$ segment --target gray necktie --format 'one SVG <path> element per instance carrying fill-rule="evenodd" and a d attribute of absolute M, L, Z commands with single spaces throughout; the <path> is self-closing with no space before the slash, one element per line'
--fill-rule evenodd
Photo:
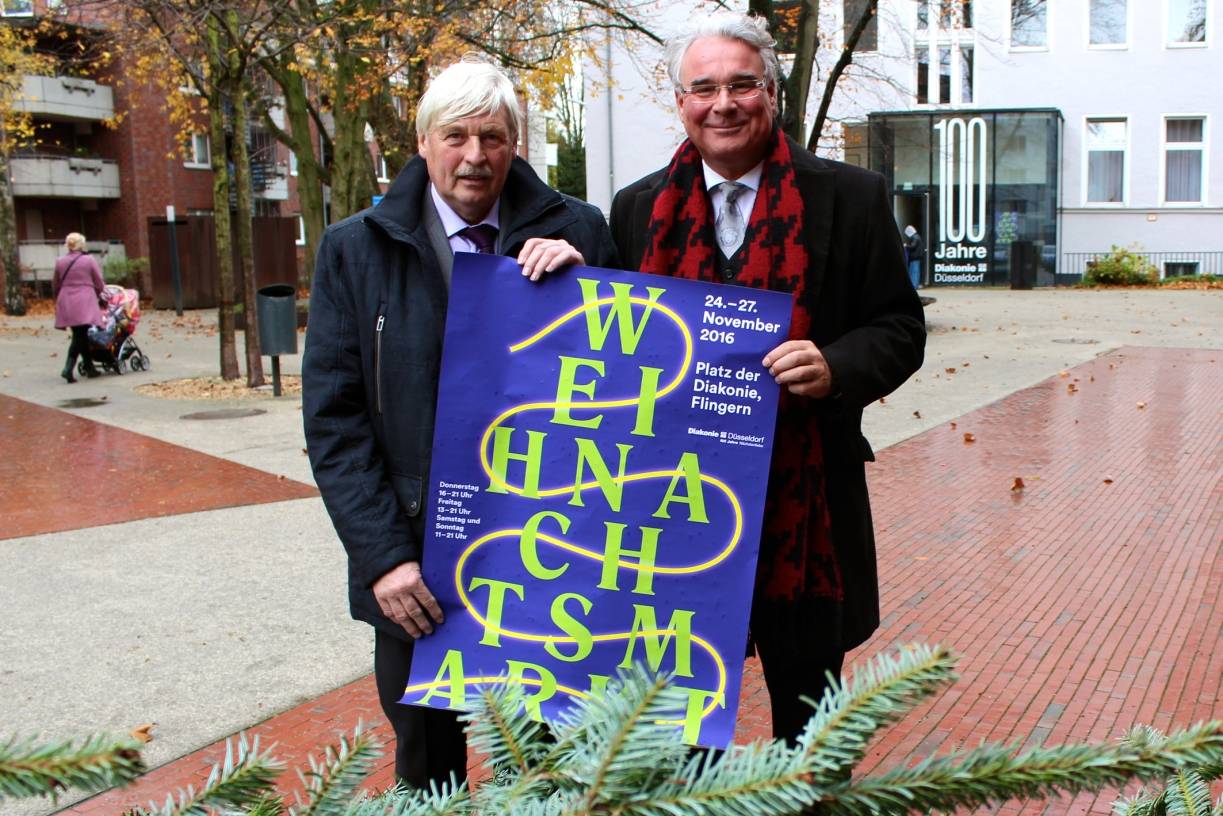
<path fill-rule="evenodd" d="M 737 198 L 747 187 L 739 182 L 725 181 L 718 185 L 724 194 L 724 200 L 715 222 L 717 241 L 724 255 L 728 258 L 732 257 L 744 240 L 745 224 L 736 202 Z"/>

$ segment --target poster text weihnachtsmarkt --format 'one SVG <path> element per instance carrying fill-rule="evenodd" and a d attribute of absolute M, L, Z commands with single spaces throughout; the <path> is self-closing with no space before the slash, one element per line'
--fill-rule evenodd
<path fill-rule="evenodd" d="M 686 742 L 724 747 L 733 735 L 779 390 L 760 360 L 787 336 L 792 298 L 782 293 L 577 266 L 531 284 L 508 257 L 458 253 L 453 271 L 427 507 L 424 577 L 447 617 L 434 634 L 417 642 L 404 703 L 459 709 L 467 708 L 482 685 L 508 680 L 524 685 L 531 716 L 549 718 L 581 696 L 599 692 L 618 670 L 638 663 L 672 675 L 689 696 L 686 716 L 675 724 Z"/>

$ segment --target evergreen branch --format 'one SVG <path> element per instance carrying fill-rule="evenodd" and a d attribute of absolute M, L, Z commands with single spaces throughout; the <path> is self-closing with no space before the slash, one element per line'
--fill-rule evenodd
<path fill-rule="evenodd" d="M 173 795 L 168 795 L 165 803 L 160 809 L 131 811 L 136 816 L 207 816 L 212 808 L 244 808 L 260 802 L 272 792 L 275 780 L 283 768 L 282 764 L 273 757 L 260 753 L 258 736 L 250 744 L 243 733 L 235 740 L 227 742 L 225 761 L 214 766 L 205 784 L 197 794 L 191 785 L 180 791 L 176 802 Z"/>
<path fill-rule="evenodd" d="M 571 777 L 585 788 L 574 809 L 577 813 L 589 813 L 599 804 L 618 804 L 658 784 L 660 778 L 671 771 L 681 753 L 675 727 L 660 722 L 682 719 L 687 695 L 669 684 L 669 678 L 663 675 L 652 677 L 638 665 L 631 673 L 622 672 L 616 684 L 610 685 L 604 694 L 590 696 L 578 705 L 576 722 L 565 738 L 573 749 Z"/>
<path fill-rule="evenodd" d="M 483 688 L 480 692 L 480 703 L 476 709 L 461 716 L 467 724 L 469 746 L 477 752 L 487 755 L 489 765 L 494 769 L 509 768 L 520 774 L 525 773 L 539 758 L 543 751 L 544 726 L 521 713 L 524 697 L 521 688 L 510 684 L 504 684 L 495 688 Z"/>
<path fill-rule="evenodd" d="M 788 747 L 782 740 L 733 747 L 719 756 L 711 753 L 691 759 L 684 769 L 654 791 L 643 791 L 642 795 L 613 809 L 613 813 L 625 816 L 702 816 L 711 813 L 751 816 L 783 816 L 800 812 L 814 804 L 819 798 L 820 789 L 812 785 L 808 759 L 801 751 Z"/>
<path fill-rule="evenodd" d="M 312 756 L 309 761 L 311 769 L 309 773 L 298 772 L 307 793 L 308 804 L 304 809 L 290 808 L 291 816 L 341 816 L 346 810 L 363 780 L 372 772 L 375 762 L 382 754 L 382 743 L 368 733 L 363 733 L 358 724 L 351 742 L 345 737 L 341 737 L 338 748 L 326 747 L 323 763 L 316 763 Z"/>
<path fill-rule="evenodd" d="M 1169 816 L 1211 816 L 1211 792 L 1209 786 L 1201 776 L 1193 771 L 1184 771 L 1177 773 L 1164 795 L 1164 805 Z"/>
<path fill-rule="evenodd" d="M 865 666 L 856 670 L 850 683 L 833 681 L 799 740 L 799 748 L 811 758 L 816 783 L 833 783 L 842 778 L 863 758 L 870 739 L 884 726 L 898 719 L 921 699 L 933 693 L 938 687 L 953 681 L 955 660 L 950 652 L 940 647 L 915 644 L 899 647 L 896 657 L 881 653 Z"/>
<path fill-rule="evenodd" d="M 86 738 L 78 748 L 68 741 L 37 745 L 31 740 L 18 741 L 14 738 L 0 745 L 0 801 L 7 797 L 18 798 L 49 795 L 54 799 L 60 791 L 69 788 L 95 791 L 127 783 L 145 772 L 145 767 L 139 752 L 140 742 L 129 738 L 119 739 L 99 735 Z"/>
<path fill-rule="evenodd" d="M 830 812 L 840 814 L 906 813 L 979 806 L 1011 799 L 1093 791 L 1133 779 L 1149 780 L 1169 777 L 1180 770 L 1218 761 L 1223 755 L 1223 724 L 1214 722 L 1173 733 L 1160 745 L 1137 746 L 1124 742 L 1113 745 L 1079 745 L 1034 749 L 1016 757 L 1005 747 L 992 745 L 927 760 L 914 767 L 897 769 L 876 777 L 840 784 L 828 789 L 824 797 Z"/>

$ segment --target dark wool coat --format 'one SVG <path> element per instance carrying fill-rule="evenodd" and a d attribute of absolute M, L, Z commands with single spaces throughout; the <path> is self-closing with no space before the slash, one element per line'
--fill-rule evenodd
<path fill-rule="evenodd" d="M 60 257 L 56 261 L 52 284 L 56 302 L 55 315 L 55 328 L 64 329 L 80 325 L 103 325 L 104 319 L 99 302 L 104 286 L 102 275 L 96 260 L 87 253 L 76 251 Z"/>
<path fill-rule="evenodd" d="M 421 560 L 439 372 L 448 293 L 422 217 L 421 205 L 428 180 L 426 164 L 419 156 L 410 161 L 379 204 L 327 228 L 317 254 L 303 361 L 303 415 L 308 454 L 319 490 L 348 556 L 351 615 L 406 641 L 403 628 L 383 616 L 370 588 L 379 577 L 404 562 Z M 511 222 L 502 224 L 502 247 L 506 256 L 516 256 L 527 238 L 563 238 L 579 250 L 589 266 L 615 267 L 618 263 L 605 220 L 596 208 L 547 188 L 525 161 L 515 158 L 502 194 Z"/>
<path fill-rule="evenodd" d="M 805 244 L 810 260 L 806 290 L 812 320 L 811 339 L 823 354 L 833 375 L 834 396 L 810 402 L 821 432 L 832 538 L 843 583 L 844 602 L 814 599 L 808 609 L 796 609 L 764 621 L 754 614 L 752 626 L 786 630 L 797 648 L 806 643 L 848 650 L 864 642 L 879 625 L 879 601 L 874 536 L 863 462 L 874 460 L 873 450 L 861 431 L 862 408 L 899 387 L 922 363 L 925 340 L 924 318 L 920 301 L 908 279 L 901 239 L 891 213 L 890 198 L 883 176 L 852 166 L 818 158 L 790 141 L 796 180 L 803 199 L 806 228 Z M 612 205 L 611 228 L 621 259 L 627 268 L 639 269 L 653 205 L 665 182 L 665 171 L 658 171 L 619 191 Z"/>

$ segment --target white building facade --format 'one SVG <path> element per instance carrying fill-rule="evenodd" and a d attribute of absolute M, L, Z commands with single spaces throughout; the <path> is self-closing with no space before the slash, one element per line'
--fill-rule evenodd
<path fill-rule="evenodd" d="M 1166 275 L 1223 273 L 1223 95 L 1213 86 L 1223 72 L 1223 53 L 1217 41 L 1221 0 L 880 0 L 879 10 L 838 89 L 818 153 L 881 171 L 892 187 L 898 224 L 915 224 L 928 242 L 923 277 L 931 284 L 1048 285 L 1077 281 L 1091 258 L 1115 246 L 1138 246 Z M 587 166 L 590 199 L 607 210 L 614 190 L 663 165 L 682 137 L 666 75 L 644 71 L 657 65 L 658 49 L 608 47 L 588 95 Z M 862 0 L 825 1 L 821 30 L 835 33 L 822 49 L 810 110 L 817 108 L 823 72 L 835 62 L 847 16 L 851 21 Z M 662 11 L 658 27 L 667 35 L 679 28 L 695 6 Z"/>

